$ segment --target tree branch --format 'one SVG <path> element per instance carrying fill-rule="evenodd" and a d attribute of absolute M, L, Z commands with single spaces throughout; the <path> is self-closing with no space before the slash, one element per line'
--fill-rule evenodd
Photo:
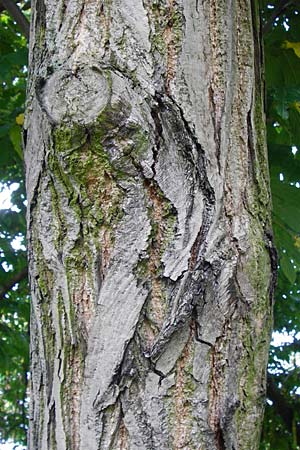
<path fill-rule="evenodd" d="M 27 267 L 25 268 L 19 272 L 13 275 L 9 281 L 1 286 L 0 287 L 0 299 L 4 298 L 4 297 L 11 288 L 17 283 L 21 281 L 27 277 L 28 273 L 28 269 Z"/>
<path fill-rule="evenodd" d="M 3 7 L 10 15 L 16 22 L 19 26 L 21 31 L 28 41 L 29 39 L 29 35 L 30 27 L 29 22 L 17 4 L 12 0 L 0 0 L 0 5 L 4 6 Z"/>
<path fill-rule="evenodd" d="M 270 31 L 275 20 L 286 8 L 294 3 L 294 0 L 281 0 L 278 4 L 274 9 L 271 16 L 268 21 L 264 25 L 262 30 L 263 34 L 267 34 Z"/>

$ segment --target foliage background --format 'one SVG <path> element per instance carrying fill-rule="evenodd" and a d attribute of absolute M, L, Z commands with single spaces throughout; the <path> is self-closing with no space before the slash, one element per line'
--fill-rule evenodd
<path fill-rule="evenodd" d="M 11 199 L 13 207 L 0 210 L 0 437 L 3 442 L 9 438 L 16 442 L 26 443 L 26 437 L 28 402 L 26 391 L 29 366 L 28 337 L 29 327 L 29 300 L 27 282 L 27 264 L 25 246 L 25 193 L 23 171 L 23 161 L 21 145 L 21 134 L 22 114 L 24 110 L 27 69 L 27 43 L 11 16 L 2 8 L 0 22 L 0 190 L 8 186 L 14 189 Z M 29 4 L 24 3 L 20 4 L 23 9 L 24 14 L 28 14 Z"/>
<path fill-rule="evenodd" d="M 273 210 L 273 226 L 275 241 L 279 256 L 278 281 L 275 293 L 274 329 L 280 341 L 279 331 L 284 338 L 281 345 L 271 345 L 268 378 L 268 396 L 261 447 L 263 449 L 285 450 L 300 448 L 300 6 L 299 1 L 262 1 L 262 15 L 266 70 L 266 116 Z"/>
<path fill-rule="evenodd" d="M 278 283 L 275 295 L 275 329 L 277 337 L 270 349 L 270 361 L 268 375 L 268 398 L 260 450 L 294 450 L 300 447 L 300 145 L 300 9 L 299 0 L 260 0 L 266 67 L 266 118 L 273 204 L 273 225 L 275 240 L 279 255 Z M 23 16 L 28 17 L 30 5 L 28 0 L 17 2 L 0 0 L 0 190 L 2 194 L 9 188 L 11 193 L 11 206 L 0 210 L 0 443 L 9 440 L 26 445 L 26 435 L 28 415 L 28 401 L 27 386 L 29 367 L 28 343 L 29 325 L 29 296 L 27 284 L 27 266 L 25 244 L 25 194 L 23 172 L 22 138 L 27 70 L 27 41 L 20 27 L 3 6 L 10 4 L 16 5 Z"/>

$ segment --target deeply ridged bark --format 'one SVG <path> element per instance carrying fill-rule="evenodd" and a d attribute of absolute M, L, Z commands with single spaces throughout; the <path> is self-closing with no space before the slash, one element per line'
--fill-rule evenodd
<path fill-rule="evenodd" d="M 276 264 L 271 238 L 269 185 L 264 126 L 262 70 L 257 11 L 250 0 L 212 0 L 205 2 L 194 0 L 94 0 L 44 1 L 33 2 L 28 110 L 25 128 L 28 207 L 28 236 L 32 302 L 31 341 L 32 376 L 31 381 L 30 450 L 152 450 L 182 449 L 191 450 L 258 449 L 265 392 L 265 375 L 271 326 L 273 281 Z"/>

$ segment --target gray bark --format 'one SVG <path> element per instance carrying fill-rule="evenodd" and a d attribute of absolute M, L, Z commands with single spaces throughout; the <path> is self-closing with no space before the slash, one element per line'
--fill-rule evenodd
<path fill-rule="evenodd" d="M 265 394 L 265 376 L 272 319 L 272 296 L 275 262 L 271 236 L 269 180 L 265 140 L 261 54 L 257 11 L 251 0 L 157 0 L 37 0 L 33 2 L 27 116 L 25 126 L 29 258 L 32 298 L 31 335 L 31 400 L 29 450 L 168 450 L 189 450 L 258 449 Z"/>

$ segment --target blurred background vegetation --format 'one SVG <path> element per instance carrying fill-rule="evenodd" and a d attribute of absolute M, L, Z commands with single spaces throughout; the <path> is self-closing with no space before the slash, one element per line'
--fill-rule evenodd
<path fill-rule="evenodd" d="M 275 311 L 274 338 L 271 346 L 268 379 L 267 404 L 260 450 L 300 450 L 300 4 L 299 0 L 261 0 L 260 4 L 266 69 L 266 118 L 273 204 L 273 224 L 275 240 L 279 255 L 278 282 L 275 294 Z M 27 47 L 29 28 L 30 1 L 0 0 L 0 248 L 0 446 L 9 441 L 16 444 L 16 448 L 26 448 L 26 436 L 28 416 L 28 396 L 27 387 L 29 371 L 29 293 L 28 289 L 25 232 L 26 227 L 25 218 L 26 203 L 22 151 L 22 126 L 24 119 L 24 111 L 27 71 Z"/>
<path fill-rule="evenodd" d="M 28 348 L 29 338 L 29 295 L 27 281 L 27 264 L 25 242 L 25 232 L 26 228 L 25 215 L 25 195 L 21 132 L 24 115 L 25 96 L 27 72 L 27 34 L 16 22 L 7 2 L 0 1 L 0 183 L 0 365 L 0 444 L 10 439 L 15 442 L 26 444 L 26 434 L 28 415 L 28 403 L 27 384 L 29 369 L 29 352 Z M 30 2 L 21 2 L 17 6 L 27 22 L 27 18 L 30 12 Z"/>

